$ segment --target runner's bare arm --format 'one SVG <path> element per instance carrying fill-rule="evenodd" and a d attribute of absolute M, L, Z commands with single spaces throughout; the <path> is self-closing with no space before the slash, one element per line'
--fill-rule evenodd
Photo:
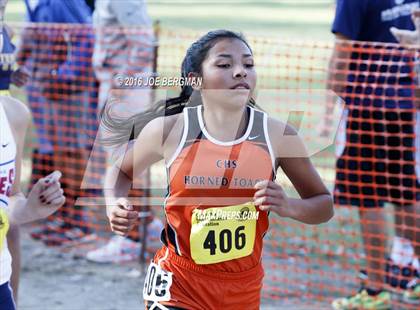
<path fill-rule="evenodd" d="M 264 181 L 256 185 L 257 191 L 255 195 L 255 202 L 263 210 L 271 210 L 283 217 L 288 217 L 307 224 L 319 224 L 327 221 L 333 217 L 333 205 L 331 196 L 311 162 L 302 141 L 292 127 L 286 126 L 280 122 L 269 119 L 269 130 L 274 152 L 280 166 L 290 180 L 301 197 L 301 199 L 289 198 L 280 185 L 272 181 Z"/>
<path fill-rule="evenodd" d="M 146 169 L 163 158 L 162 135 L 164 118 L 157 118 L 148 123 L 140 133 L 136 140 L 133 147 L 129 148 L 126 153 L 117 160 L 113 166 L 108 169 L 105 181 L 105 190 L 107 210 L 107 214 L 110 222 L 111 228 L 116 234 L 125 235 L 132 229 L 137 219 L 138 214 L 133 208 L 127 197 L 128 192 L 135 179 Z"/>
<path fill-rule="evenodd" d="M 48 176 L 39 180 L 34 186 L 26 198 L 21 189 L 21 171 L 23 152 L 26 133 L 30 119 L 30 113 L 27 107 L 19 101 L 13 98 L 1 97 L 1 100 L 11 127 L 16 144 L 15 178 L 13 183 L 10 200 L 10 208 L 9 219 L 12 224 L 22 224 L 43 218 L 55 212 L 65 201 L 59 180 L 61 173 L 55 172 Z"/>

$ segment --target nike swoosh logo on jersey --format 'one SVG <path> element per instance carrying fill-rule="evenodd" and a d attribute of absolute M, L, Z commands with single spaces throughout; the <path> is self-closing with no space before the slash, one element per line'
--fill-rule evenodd
<path fill-rule="evenodd" d="M 256 136 L 252 136 L 254 137 L 249 136 L 248 139 L 249 140 L 254 140 L 258 138 L 260 136 L 258 135 Z"/>
<path fill-rule="evenodd" d="M 4 148 L 6 147 L 11 143 L 9 142 L 5 144 L 2 144 L 3 149 Z"/>

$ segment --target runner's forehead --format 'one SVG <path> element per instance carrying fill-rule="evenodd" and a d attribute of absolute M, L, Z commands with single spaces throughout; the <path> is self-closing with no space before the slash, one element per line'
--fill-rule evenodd
<path fill-rule="evenodd" d="M 232 58 L 233 56 L 240 55 L 244 58 L 252 58 L 252 54 L 248 46 L 242 41 L 238 39 L 233 39 L 229 38 L 227 39 L 222 39 L 219 41 L 210 49 L 209 54 L 210 57 L 219 58 Z"/>
<path fill-rule="evenodd" d="M 221 53 L 223 54 L 218 54 L 217 57 L 220 58 L 228 58 L 228 59 L 232 58 L 232 55 L 231 54 Z M 248 58 L 253 56 L 250 54 L 243 54 L 242 57 L 244 58 Z"/>

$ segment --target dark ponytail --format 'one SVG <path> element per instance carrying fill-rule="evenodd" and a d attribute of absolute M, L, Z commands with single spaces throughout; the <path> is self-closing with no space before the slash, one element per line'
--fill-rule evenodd
<path fill-rule="evenodd" d="M 112 146 L 120 145 L 128 142 L 128 138 L 135 139 L 144 127 L 152 120 L 160 116 L 168 116 L 181 113 L 186 106 L 195 106 L 201 104 L 201 96 L 199 92 L 193 90 L 192 86 L 186 83 L 181 89 L 181 93 L 178 97 L 162 100 L 153 105 L 150 109 L 127 118 L 117 117 L 111 114 L 112 106 L 119 102 L 108 102 L 101 114 L 101 127 L 107 131 L 106 138 L 101 138 L 101 142 L 105 145 Z M 194 73 L 202 76 L 202 64 L 206 58 L 209 50 L 216 44 L 218 40 L 228 38 L 241 40 L 252 51 L 245 39 L 241 34 L 226 30 L 217 30 L 215 31 L 210 31 L 190 46 L 183 60 L 181 68 L 181 76 L 184 80 L 188 78 L 189 73 Z M 255 106 L 255 102 L 252 98 L 248 104 Z"/>

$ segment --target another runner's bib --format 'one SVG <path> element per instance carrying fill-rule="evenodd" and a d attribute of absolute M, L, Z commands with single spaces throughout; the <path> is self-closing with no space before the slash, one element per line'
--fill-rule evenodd
<path fill-rule="evenodd" d="M 148 268 L 144 285 L 143 292 L 143 296 L 144 300 L 157 301 L 168 301 L 171 299 L 170 288 L 172 284 L 172 272 L 165 271 L 158 265 L 152 262 L 151 263 Z"/>
<path fill-rule="evenodd" d="M 252 203 L 248 203 L 240 205 L 223 207 L 210 208 L 202 210 L 198 209 L 194 210 L 191 219 L 191 227 L 190 240 L 191 256 L 196 264 L 212 264 L 244 257 L 252 253 L 254 246 L 256 231 L 256 223 L 259 213 Z"/>
<path fill-rule="evenodd" d="M 6 214 L 5 210 L 4 210 L 0 208 L 0 252 L 3 248 L 4 242 L 6 238 L 7 233 L 9 228 L 9 222 L 7 214 Z"/>

